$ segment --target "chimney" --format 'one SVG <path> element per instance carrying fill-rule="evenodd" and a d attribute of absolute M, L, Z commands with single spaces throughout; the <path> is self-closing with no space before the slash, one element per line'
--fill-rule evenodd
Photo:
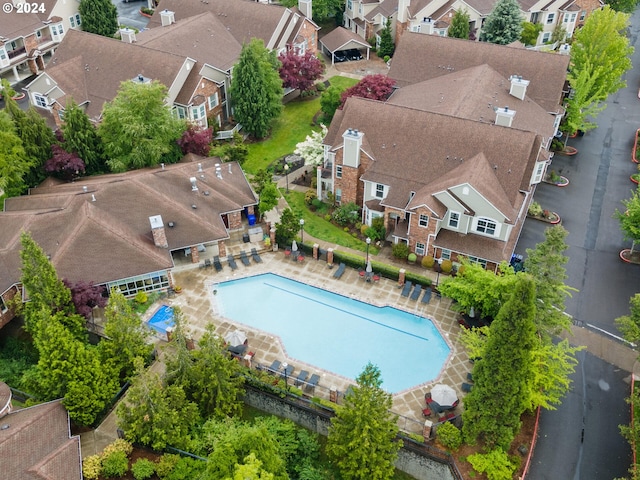
<path fill-rule="evenodd" d="M 312 0 L 298 0 L 298 8 L 303 15 L 308 19 L 312 19 Z"/>
<path fill-rule="evenodd" d="M 126 43 L 133 43 L 137 41 L 136 39 L 135 30 L 134 30 L 127 27 L 120 29 L 121 40 Z"/>
<path fill-rule="evenodd" d="M 149 217 L 151 228 L 153 238 L 155 246 L 161 248 L 168 248 L 168 244 L 165 230 L 163 222 L 161 215 L 158 215 Z"/>
<path fill-rule="evenodd" d="M 168 26 L 174 23 L 175 23 L 175 13 L 166 9 L 165 9 L 160 12 L 161 22 L 161 24 L 164 28 L 164 26 Z"/>
<path fill-rule="evenodd" d="M 526 95 L 527 87 L 531 81 L 523 80 L 521 76 L 513 75 L 509 79 L 511 83 L 510 94 L 515 97 L 521 100 L 524 100 Z"/>
<path fill-rule="evenodd" d="M 191 189 L 192 192 L 196 192 L 198 191 L 197 182 L 196 184 L 197 180 L 196 177 L 190 177 Z"/>
<path fill-rule="evenodd" d="M 343 135 L 343 162 L 344 166 L 352 167 L 356 168 L 359 167 L 360 159 L 360 151 L 362 144 L 362 139 L 364 134 L 355 129 L 350 129 L 349 127 Z"/>
<path fill-rule="evenodd" d="M 506 106 L 503 108 L 496 109 L 496 119 L 495 124 L 502 126 L 511 127 L 513 119 L 515 115 L 516 111 L 514 110 L 510 110 L 508 106 Z"/>

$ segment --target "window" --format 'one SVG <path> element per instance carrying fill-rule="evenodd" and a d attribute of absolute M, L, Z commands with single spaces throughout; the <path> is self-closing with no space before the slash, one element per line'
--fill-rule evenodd
<path fill-rule="evenodd" d="M 166 272 L 156 272 L 129 278 L 121 281 L 108 283 L 109 292 L 113 288 L 119 289 L 122 294 L 129 297 L 134 295 L 140 291 L 147 291 L 145 292 L 161 290 L 169 287 L 168 278 Z"/>
<path fill-rule="evenodd" d="M 206 114 L 205 110 L 205 106 L 206 105 L 202 104 L 201 105 L 192 107 L 192 118 L 195 120 L 200 120 L 205 118 Z"/>
<path fill-rule="evenodd" d="M 427 227 L 428 225 L 429 216 L 428 215 L 420 214 L 419 217 L 419 226 L 422 227 Z"/>
<path fill-rule="evenodd" d="M 342 178 L 342 165 L 336 165 L 336 178 Z"/>
<path fill-rule="evenodd" d="M 544 173 L 545 162 L 538 162 L 534 176 L 533 183 L 539 183 L 542 179 L 543 171 Z"/>
<path fill-rule="evenodd" d="M 5 303 L 3 299 L 0 296 L 0 313 L 5 313 L 8 309 L 8 308 Z"/>
<path fill-rule="evenodd" d="M 52 39 L 55 41 L 61 41 L 64 33 L 64 29 L 61 23 L 59 24 L 55 24 L 50 26 L 51 36 L 52 34 Z"/>
<path fill-rule="evenodd" d="M 48 108 L 48 101 L 46 96 L 36 93 L 34 93 L 33 98 L 35 105 L 41 108 Z"/>
<path fill-rule="evenodd" d="M 347 9 L 349 10 L 353 10 L 352 0 L 347 0 Z"/>
<path fill-rule="evenodd" d="M 5 47 L 0 47 L 0 67 L 4 67 L 9 65 L 10 63 Z"/>
<path fill-rule="evenodd" d="M 81 19 L 79 14 L 77 14 L 69 18 L 71 28 L 75 28 L 80 26 L 81 24 Z"/>
<path fill-rule="evenodd" d="M 214 94 L 209 96 L 208 100 L 209 108 L 210 110 L 214 108 L 219 104 L 218 98 L 218 94 L 216 91 Z"/>
<path fill-rule="evenodd" d="M 535 24 L 539 22 L 539 13 L 541 12 L 533 12 L 531 15 L 531 17 L 530 22 Z"/>
<path fill-rule="evenodd" d="M 584 20 L 586 16 L 587 12 L 588 11 L 584 10 L 582 11 L 581 11 L 579 20 L 581 21 L 585 21 Z"/>
<path fill-rule="evenodd" d="M 572 13 L 572 14 L 565 13 L 563 18 L 563 22 L 566 23 L 574 23 L 576 18 L 576 13 Z"/>
<path fill-rule="evenodd" d="M 483 259 L 481 259 L 477 257 L 469 256 L 468 259 L 470 263 L 481 265 L 482 267 L 486 269 L 487 263 L 487 261 Z"/>
<path fill-rule="evenodd" d="M 58 110 L 57 113 L 60 121 L 64 121 L 65 110 Z"/>
<path fill-rule="evenodd" d="M 489 235 L 495 236 L 496 232 L 497 226 L 496 222 L 488 219 L 480 218 L 477 222 L 476 231 L 482 233 Z"/>
<path fill-rule="evenodd" d="M 552 24 L 554 21 L 555 17 L 555 13 L 549 13 L 547 16 L 546 23 L 548 24 Z"/>
<path fill-rule="evenodd" d="M 441 259 L 446 260 L 450 260 L 451 258 L 451 250 L 446 249 L 442 249 L 441 255 Z"/>
<path fill-rule="evenodd" d="M 335 192 L 335 198 L 336 202 L 340 203 L 341 202 L 342 190 L 340 189 L 336 189 Z"/>
<path fill-rule="evenodd" d="M 362 3 L 359 3 L 358 8 L 359 15 L 360 14 L 364 13 L 363 12 L 363 10 Z"/>
<path fill-rule="evenodd" d="M 425 254 L 425 244 L 420 242 L 417 242 L 416 244 L 415 251 L 416 255 L 420 255 L 421 256 Z"/>
<path fill-rule="evenodd" d="M 43 34 L 42 35 L 42 30 L 37 30 L 36 32 L 36 36 L 39 40 L 41 38 Z"/>
<path fill-rule="evenodd" d="M 460 215 L 458 212 L 450 212 L 448 226 L 452 228 L 458 228 L 459 225 Z"/>
<path fill-rule="evenodd" d="M 542 37 L 542 41 L 543 43 L 547 43 L 550 42 L 551 34 L 551 32 L 544 32 Z"/>
<path fill-rule="evenodd" d="M 186 117 L 186 112 L 184 107 L 179 106 L 175 106 L 172 111 L 172 112 L 174 116 L 175 117 L 179 119 L 185 119 Z"/>
<path fill-rule="evenodd" d="M 384 196 L 384 185 L 380 184 L 376 184 L 376 190 L 375 194 L 376 198 L 383 198 Z"/>

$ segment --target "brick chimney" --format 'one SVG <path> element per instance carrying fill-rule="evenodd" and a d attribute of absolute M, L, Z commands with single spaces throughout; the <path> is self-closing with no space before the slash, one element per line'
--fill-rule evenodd
<path fill-rule="evenodd" d="M 503 107 L 505 108 L 500 108 L 496 109 L 496 117 L 495 124 L 497 125 L 511 127 L 513 119 L 515 116 L 516 110 L 510 110 L 508 106 Z"/>
<path fill-rule="evenodd" d="M 161 215 L 158 215 L 149 217 L 150 224 L 154 242 L 155 246 L 161 248 L 168 248 L 168 244 L 165 230 L 163 221 Z"/>
<path fill-rule="evenodd" d="M 357 168 L 360 162 L 360 152 L 362 144 L 362 139 L 364 134 L 356 129 L 348 128 L 343 135 L 343 163 L 345 166 Z"/>
<path fill-rule="evenodd" d="M 527 88 L 530 82 L 527 80 L 523 80 L 521 76 L 513 75 L 509 79 L 511 83 L 510 94 L 515 97 L 521 100 L 525 99 Z"/>

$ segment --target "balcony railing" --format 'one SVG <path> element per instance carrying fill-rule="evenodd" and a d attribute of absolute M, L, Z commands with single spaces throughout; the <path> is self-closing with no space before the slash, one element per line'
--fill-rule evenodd
<path fill-rule="evenodd" d="M 223 130 L 219 131 L 216 135 L 215 140 L 228 139 L 232 138 L 234 133 L 239 131 L 242 127 L 242 125 L 238 123 L 232 129 L 228 130 Z"/>
<path fill-rule="evenodd" d="M 23 45 L 23 47 L 17 48 L 13 50 L 7 52 L 9 59 L 12 59 L 18 56 L 22 55 L 26 53 L 26 49 Z"/>

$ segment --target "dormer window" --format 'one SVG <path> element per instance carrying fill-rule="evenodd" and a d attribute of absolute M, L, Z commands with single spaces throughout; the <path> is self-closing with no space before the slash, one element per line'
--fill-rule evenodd
<path fill-rule="evenodd" d="M 34 93 L 33 95 L 33 99 L 34 103 L 37 107 L 44 108 L 48 109 L 48 101 L 47 97 L 43 95 L 38 93 Z"/>
<path fill-rule="evenodd" d="M 492 236 L 495 236 L 497 231 L 497 224 L 495 221 L 485 218 L 478 218 L 476 226 L 476 232 Z"/>
<path fill-rule="evenodd" d="M 384 198 L 384 185 L 382 184 L 376 184 L 376 189 L 375 194 L 376 198 L 380 198 L 380 199 Z"/>
<path fill-rule="evenodd" d="M 449 215 L 449 220 L 448 225 L 450 228 L 454 228 L 457 229 L 459 225 L 460 216 L 460 212 L 455 212 L 451 211 Z"/>

